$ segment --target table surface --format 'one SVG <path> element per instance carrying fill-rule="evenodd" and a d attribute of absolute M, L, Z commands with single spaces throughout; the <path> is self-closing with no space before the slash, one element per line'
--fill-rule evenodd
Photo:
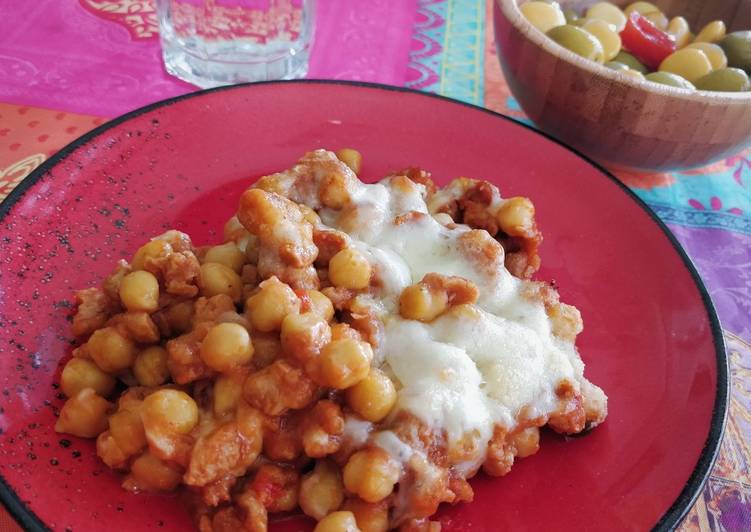
<path fill-rule="evenodd" d="M 162 68 L 152 0 L 37 0 L 4 4 L 0 28 L 0 200 L 56 150 L 105 120 L 151 102 L 196 89 L 167 75 Z M 665 221 L 692 257 L 720 314 L 730 359 L 732 383 L 729 419 L 718 460 L 702 494 L 679 529 L 683 530 L 730 531 L 751 530 L 751 286 L 751 148 L 705 168 L 683 172 L 650 174 L 617 171 L 617 175 Z M 524 122 L 528 121 L 509 92 L 495 57 L 490 14 L 491 0 L 318 0 L 316 41 L 311 56 L 309 77 L 380 82 L 434 92 L 486 107 Z M 0 532 L 20 530 L 0 507 Z"/>

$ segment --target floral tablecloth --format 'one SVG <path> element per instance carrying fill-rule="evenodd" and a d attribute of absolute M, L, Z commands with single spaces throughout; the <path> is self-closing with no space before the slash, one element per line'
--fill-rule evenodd
<path fill-rule="evenodd" d="M 162 69 L 152 0 L 8 0 L 2 3 L 0 22 L 0 200 L 57 149 L 103 121 L 156 100 L 192 91 L 194 87 L 169 77 Z M 671 228 L 695 262 L 718 309 L 728 345 L 732 378 L 732 393 L 728 425 L 718 461 L 699 500 L 681 526 L 682 530 L 732 531 L 751 530 L 751 206 L 751 149 L 707 167 L 685 172 L 657 174 L 622 173 L 618 174 Z M 524 122 L 526 118 L 510 95 L 495 58 L 489 14 L 492 0 L 318 0 L 318 26 L 309 77 L 374 81 L 436 92 L 502 112 Z M 0 508 L 0 532 L 19 530 L 7 514 Z"/>

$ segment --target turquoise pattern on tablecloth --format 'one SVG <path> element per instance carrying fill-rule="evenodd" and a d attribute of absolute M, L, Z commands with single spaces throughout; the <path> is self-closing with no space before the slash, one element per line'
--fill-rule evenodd
<path fill-rule="evenodd" d="M 666 186 L 659 186 L 649 189 L 635 189 L 636 193 L 645 201 L 652 206 L 665 221 L 695 227 L 715 227 L 740 232 L 751 236 L 751 159 L 743 156 L 737 156 L 713 165 L 710 171 L 698 173 L 677 172 L 670 174 L 674 181 Z"/>
<path fill-rule="evenodd" d="M 441 0 L 419 0 L 413 37 L 413 44 L 409 55 L 408 74 L 405 86 L 411 88 L 428 92 L 437 92 L 439 88 L 439 75 L 443 54 L 443 44 L 445 39 L 446 2 Z"/>

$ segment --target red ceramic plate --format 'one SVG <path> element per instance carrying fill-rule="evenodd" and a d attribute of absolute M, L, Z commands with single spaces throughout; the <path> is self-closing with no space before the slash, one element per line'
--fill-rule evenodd
<path fill-rule="evenodd" d="M 316 147 L 357 147 L 364 155 L 363 176 L 374 180 L 394 169 L 414 164 L 431 170 L 440 182 L 461 174 L 494 181 L 506 196 L 525 194 L 534 200 L 545 239 L 539 278 L 557 280 L 563 299 L 581 308 L 586 328 L 579 341 L 589 378 L 604 388 L 611 399 L 608 421 L 586 436 L 567 439 L 547 434 L 538 455 L 520 461 L 506 478 L 475 478 L 475 502 L 441 510 L 443 530 L 641 530 L 676 525 L 700 490 L 718 449 L 726 409 L 727 369 L 719 323 L 695 269 L 667 230 L 639 200 L 603 170 L 555 141 L 497 114 L 442 98 L 390 87 L 326 82 L 284 82 L 241 86 L 199 93 L 153 105 L 105 124 L 64 149 L 23 182 L 0 207 L 0 496 L 14 515 L 29 529 L 84 530 L 185 530 L 191 521 L 174 496 L 130 495 L 119 488 L 119 478 L 96 459 L 92 442 L 55 434 L 51 429 L 62 400 L 55 384 L 73 343 L 69 327 L 73 290 L 98 283 L 121 257 L 129 257 L 146 238 L 173 227 L 191 233 L 197 243 L 216 242 L 224 220 L 234 212 L 239 192 L 257 176 L 291 166 L 301 154 Z M 272 531 L 310 529 L 310 523 L 297 518 L 273 525 Z"/>

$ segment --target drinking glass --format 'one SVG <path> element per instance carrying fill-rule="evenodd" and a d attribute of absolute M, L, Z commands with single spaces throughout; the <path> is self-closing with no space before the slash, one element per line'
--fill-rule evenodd
<path fill-rule="evenodd" d="M 307 74 L 309 53 L 314 33 L 314 0 L 156 0 L 163 58 L 167 71 L 177 77 L 204 88 L 243 82 L 299 78 Z"/>

